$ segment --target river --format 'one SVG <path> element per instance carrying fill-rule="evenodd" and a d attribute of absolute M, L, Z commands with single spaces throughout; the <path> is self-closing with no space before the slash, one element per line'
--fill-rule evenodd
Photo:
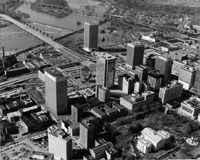
<path fill-rule="evenodd" d="M 30 5 L 22 4 L 24 5 L 22 5 L 16 9 L 16 11 L 20 11 L 29 14 L 30 16 L 28 20 L 60 28 L 63 28 L 66 33 L 66 34 L 72 32 L 70 31 L 75 31 L 80 29 L 84 27 L 83 26 L 84 21 L 90 21 L 88 22 L 95 21 L 99 21 L 101 17 L 90 16 L 78 14 L 72 14 L 66 17 L 62 18 L 57 18 L 53 16 L 35 11 L 30 8 Z M 16 26 L 12 25 L 11 25 L 7 27 L 0 28 L 0 47 L 4 46 L 6 51 L 9 53 L 16 52 L 35 46 L 43 42 L 41 42 L 41 41 L 27 33 L 22 30 Z M 69 0 L 72 6 L 76 8 L 76 9 L 80 9 L 79 0 L 78 0 L 73 1 Z M 100 10 L 102 13 L 106 11 L 106 7 L 104 6 L 99 5 L 94 7 L 98 9 L 98 14 Z M 77 21 L 81 22 L 81 24 L 77 26 Z M 73 2 L 77 1 L 77 5 Z M 86 4 L 81 4 L 82 5 L 81 7 Z M 83 0 L 81 1 L 85 1 L 87 0 Z M 1 48 L 0 51 L 1 53 Z"/>

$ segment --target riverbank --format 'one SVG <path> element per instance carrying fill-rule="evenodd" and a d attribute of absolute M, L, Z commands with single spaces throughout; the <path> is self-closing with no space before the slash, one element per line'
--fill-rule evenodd
<path fill-rule="evenodd" d="M 6 27 L 10 25 L 10 23 L 2 20 L 0 20 L 0 28 Z"/>
<path fill-rule="evenodd" d="M 67 16 L 72 13 L 72 9 L 69 7 L 68 3 L 64 0 L 57 0 L 59 1 L 51 0 L 43 0 L 42 4 L 43 3 L 49 5 L 53 5 L 58 6 L 58 8 L 50 6 L 44 6 L 38 3 L 42 3 L 40 1 L 36 1 L 36 3 L 31 4 L 31 9 L 36 11 L 39 12 L 51 15 L 52 16 L 54 16 L 58 18 L 63 18 Z M 59 7 L 66 7 L 61 9 Z"/>
<path fill-rule="evenodd" d="M 0 13 L 3 14 L 5 14 L 15 19 L 19 20 L 23 18 L 29 18 L 29 15 L 23 12 L 16 12 L 15 10 L 23 4 L 23 2 L 17 2 L 13 0 L 14 1 L 6 2 L 6 1 L 1 3 L 0 5 L 3 7 L 0 9 Z"/>

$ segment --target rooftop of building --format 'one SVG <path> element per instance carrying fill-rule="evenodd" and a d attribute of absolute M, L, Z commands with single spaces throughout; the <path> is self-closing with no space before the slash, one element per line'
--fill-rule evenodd
<path fill-rule="evenodd" d="M 105 111 L 110 114 L 112 113 L 116 113 L 118 111 L 116 109 L 112 108 L 107 105 L 105 105 L 104 108 Z"/>
<path fill-rule="evenodd" d="M 169 62 L 173 62 L 172 58 L 169 56 L 159 55 L 161 56 L 157 56 L 156 60 L 161 60 Z"/>
<path fill-rule="evenodd" d="M 139 136 L 138 141 L 141 141 L 139 142 L 145 145 L 145 146 L 149 146 L 149 147 L 153 144 L 151 142 L 147 140 L 142 137 L 140 137 Z"/>
<path fill-rule="evenodd" d="M 144 47 L 144 46 L 141 42 L 137 41 L 136 41 L 132 43 L 128 43 L 127 46 L 134 47 L 134 48 L 137 47 Z"/>
<path fill-rule="evenodd" d="M 155 69 L 152 69 L 148 71 L 148 74 L 153 77 L 158 78 L 162 78 L 163 76 L 159 71 Z"/>
<path fill-rule="evenodd" d="M 143 65 L 142 65 L 135 66 L 135 69 L 138 70 L 143 70 L 147 69 L 147 67 Z"/>
<path fill-rule="evenodd" d="M 83 119 L 82 118 L 81 124 L 85 126 L 87 128 L 95 127 L 95 124 L 94 126 L 96 119 L 96 117 L 92 116 L 88 117 L 87 117 Z"/>
<path fill-rule="evenodd" d="M 84 24 L 91 25 L 99 25 L 99 22 L 95 21 L 91 21 L 93 22 L 84 22 Z"/>
<path fill-rule="evenodd" d="M 168 132 L 164 130 L 160 130 L 156 133 L 158 134 L 164 138 L 166 139 L 170 138 L 171 134 Z"/>
<path fill-rule="evenodd" d="M 178 86 L 183 86 L 183 84 L 182 84 L 177 81 L 174 81 L 168 84 L 166 84 L 168 85 L 161 88 L 166 89 L 172 88 Z"/>
<path fill-rule="evenodd" d="M 102 112 L 103 106 L 101 110 L 100 108 L 101 107 L 95 107 L 90 110 L 94 112 L 97 114 L 102 117 L 105 116 L 106 116 L 106 114 L 103 110 Z"/>
<path fill-rule="evenodd" d="M 57 66 L 58 68 L 63 69 L 70 68 L 71 67 L 80 66 L 82 64 L 79 62 L 72 62 L 74 63 L 62 64 Z"/>
<path fill-rule="evenodd" d="M 116 57 L 109 54 L 105 52 L 101 53 L 97 56 L 100 58 L 102 58 L 108 60 L 112 60 L 116 59 Z"/>
<path fill-rule="evenodd" d="M 54 159 L 54 155 L 51 153 L 46 153 L 38 151 L 28 150 L 27 149 L 23 156 L 20 158 L 24 159 L 22 158 L 27 159 L 31 159 L 46 160 L 53 160 Z"/>
<path fill-rule="evenodd" d="M 113 107 L 119 110 L 125 110 L 125 108 L 121 105 L 115 102 L 113 102 Z"/>
<path fill-rule="evenodd" d="M 45 69 L 46 72 L 52 76 L 57 78 L 62 77 L 63 77 L 63 74 L 55 68 L 52 67 L 52 68 Z"/>
<path fill-rule="evenodd" d="M 192 97 L 191 97 L 187 100 L 183 102 L 187 104 L 188 104 L 193 108 L 199 108 L 200 106 L 200 98 L 194 96 Z"/>
<path fill-rule="evenodd" d="M 133 104 L 143 101 L 144 101 L 144 97 L 139 95 L 133 95 L 131 94 L 123 97 L 120 97 L 127 101 Z"/>
<path fill-rule="evenodd" d="M 75 123 L 68 126 L 68 127 L 72 129 L 76 129 L 80 127 L 80 124 L 79 123 Z"/>
<path fill-rule="evenodd" d="M 63 138 L 63 139 L 67 137 L 67 135 L 64 131 L 60 130 L 62 129 L 55 125 L 51 126 L 48 128 L 48 133 L 56 137 L 58 137 Z"/>
<path fill-rule="evenodd" d="M 151 128 L 147 128 L 149 127 L 145 128 L 141 131 L 141 132 L 145 139 L 146 136 L 149 137 L 149 141 L 154 144 L 155 143 L 157 143 L 163 139 L 163 137 L 162 137 L 159 135 L 158 135 L 156 131 Z"/>
<path fill-rule="evenodd" d="M 194 72 L 195 70 L 195 68 L 191 66 L 187 65 L 185 65 L 180 68 L 187 71 Z"/>

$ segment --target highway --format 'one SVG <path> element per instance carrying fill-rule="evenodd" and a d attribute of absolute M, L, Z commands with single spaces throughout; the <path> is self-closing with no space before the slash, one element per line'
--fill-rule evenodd
<path fill-rule="evenodd" d="M 23 82 L 29 80 L 33 78 L 37 78 L 39 76 L 36 74 L 27 74 L 29 75 L 24 75 L 19 77 L 13 78 L 11 79 L 0 83 L 0 90 L 4 89 L 5 87 L 9 87 L 15 84 Z"/>
<path fill-rule="evenodd" d="M 79 54 L 71 50 L 56 42 L 50 38 L 48 36 L 44 35 L 38 31 L 35 30 L 25 24 L 22 23 L 4 14 L 0 14 L 0 18 L 2 19 L 10 22 L 24 30 L 37 38 L 48 44 L 54 48 L 59 52 L 63 54 L 67 54 L 69 57 L 74 58 L 71 60 L 82 61 L 87 60 L 87 58 L 82 55 Z"/>

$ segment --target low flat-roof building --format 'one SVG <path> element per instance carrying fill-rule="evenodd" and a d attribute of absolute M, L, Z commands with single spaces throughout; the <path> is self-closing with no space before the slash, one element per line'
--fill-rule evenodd
<path fill-rule="evenodd" d="M 46 153 L 38 151 L 29 150 L 25 150 L 27 151 L 22 155 L 21 160 L 28 160 L 32 159 L 43 160 L 54 160 L 54 155 L 51 153 Z"/>
<path fill-rule="evenodd" d="M 131 111 L 135 111 L 136 110 L 140 107 L 141 107 L 146 104 L 146 102 L 143 96 L 131 94 L 131 95 L 126 96 L 124 97 L 120 97 L 120 104 L 126 108 Z"/>
<path fill-rule="evenodd" d="M 195 118 L 200 112 L 200 98 L 193 96 L 195 97 L 191 97 L 187 100 L 186 100 L 181 103 L 181 106 L 178 111 L 179 111 L 179 113 L 183 115 L 191 118 Z"/>

